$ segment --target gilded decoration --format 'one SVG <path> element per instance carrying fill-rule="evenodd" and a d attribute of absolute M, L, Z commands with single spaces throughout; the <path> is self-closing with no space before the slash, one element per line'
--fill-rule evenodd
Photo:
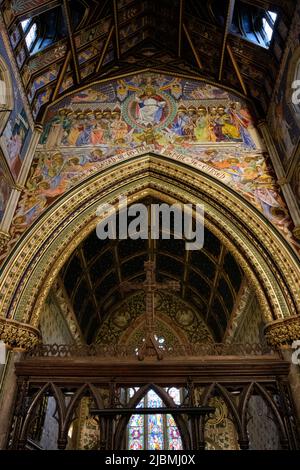
<path fill-rule="evenodd" d="M 280 347 L 289 346 L 295 340 L 299 340 L 300 336 L 300 316 L 295 316 L 282 320 L 278 320 L 270 324 L 266 325 L 265 330 L 265 336 L 268 343 L 271 347 Z"/>
<path fill-rule="evenodd" d="M 264 220 L 237 195 L 204 173 L 187 168 L 183 168 L 172 161 L 167 162 L 155 156 L 144 156 L 134 161 L 127 162 L 93 177 L 68 195 L 52 208 L 22 239 L 20 244 L 4 267 L 1 282 L 1 294 L 2 312 L 9 312 L 9 316 L 37 325 L 40 311 L 53 281 L 67 258 L 81 241 L 93 230 L 97 222 L 94 215 L 99 202 L 118 203 L 118 194 L 127 194 L 130 204 L 150 194 L 166 201 L 179 201 L 193 203 L 204 203 L 208 228 L 218 237 L 234 255 L 247 275 L 257 294 L 265 320 L 270 323 L 275 318 L 296 314 L 294 303 L 300 305 L 300 293 L 297 261 L 293 257 L 286 244 Z M 153 175 L 160 174 L 159 180 Z M 269 305 L 272 305 L 272 316 Z M 174 186 L 174 177 L 177 182 Z"/>
<path fill-rule="evenodd" d="M 235 302 L 229 323 L 228 323 L 224 338 L 224 341 L 227 343 L 231 342 L 234 336 L 240 322 L 241 317 L 243 313 L 249 304 L 250 301 L 253 300 L 254 294 L 249 287 L 247 280 L 244 279 L 243 283 L 241 287 Z"/>
<path fill-rule="evenodd" d="M 238 437 L 236 430 L 235 424 L 231 416 L 227 406 L 223 398 L 221 397 L 211 397 L 207 404 L 215 408 L 214 416 L 210 418 L 206 418 L 205 430 L 206 446 L 206 450 L 239 450 Z"/>
<path fill-rule="evenodd" d="M 100 435 L 99 424 L 96 418 L 90 415 L 90 408 L 94 406 L 93 400 L 88 397 L 83 397 L 80 402 L 78 414 L 78 418 L 75 422 L 74 428 L 77 430 L 77 440 L 76 444 L 73 448 L 84 450 L 98 450 L 100 443 Z M 70 450 L 72 447 L 70 444 Z"/>
<path fill-rule="evenodd" d="M 4 232 L 0 231 L 0 252 L 4 250 L 5 250 L 8 245 L 8 243 L 11 237 L 10 236 L 10 235 Z"/>
<path fill-rule="evenodd" d="M 265 150 L 246 103 L 240 98 L 227 91 L 206 83 L 167 75 L 148 72 L 96 84 L 69 95 L 50 107 L 44 121 L 44 128 L 23 193 L 20 198 L 10 230 L 11 241 L 7 249 L 0 257 L 0 263 L 21 236 L 45 211 L 59 197 L 94 174 L 118 163 L 145 153 L 153 152 L 206 172 L 229 187 L 260 211 L 268 221 L 276 227 L 296 251 L 300 251 L 300 244 L 293 238 L 292 231 L 293 225 L 268 162 L 269 158 Z"/>
<path fill-rule="evenodd" d="M 173 351 L 177 352 L 178 348 L 177 347 L 180 341 L 178 337 L 174 331 L 164 322 L 160 320 L 155 320 L 155 330 L 159 332 L 159 336 L 157 340 L 158 345 L 156 345 L 158 351 L 152 347 L 152 352 L 151 349 L 149 355 L 149 349 L 145 348 L 143 349 L 146 333 L 145 328 L 145 324 L 143 321 L 140 327 L 135 329 L 130 336 L 127 341 L 127 348 L 130 350 L 136 350 L 137 356 L 139 360 L 143 360 L 144 358 L 152 355 L 157 357 L 159 360 L 164 357 L 166 351 Z"/>
<path fill-rule="evenodd" d="M 192 343 L 204 343 L 213 341 L 211 334 L 201 316 L 182 300 L 174 295 L 163 292 L 158 292 L 155 301 L 155 308 L 157 321 L 165 317 L 166 319 L 165 325 L 159 327 L 159 331 L 165 331 L 168 346 L 174 346 L 176 341 Z M 138 344 L 134 341 L 138 339 L 142 340 L 142 336 L 145 335 L 144 325 L 145 301 L 145 293 L 138 292 L 121 304 L 118 309 L 111 313 L 103 323 L 97 335 L 96 343 L 101 344 L 121 343 L 122 344 Z M 183 338 L 178 338 L 177 330 L 183 333 Z M 135 339 L 132 339 L 132 335 L 135 335 Z M 135 320 L 142 320 L 137 322 Z"/>
<path fill-rule="evenodd" d="M 27 324 L 23 324 L 19 322 L 13 320 L 7 319 L 0 317 L 0 339 L 10 348 L 14 350 L 18 350 L 27 351 L 31 349 L 37 345 L 41 340 L 39 331 L 35 328 Z"/>
<path fill-rule="evenodd" d="M 76 344 L 80 344 L 84 342 L 84 337 L 83 339 L 82 333 L 71 304 L 62 282 L 60 279 L 57 279 L 52 287 L 52 293 L 61 311 L 71 333 L 74 340 Z"/>
<path fill-rule="evenodd" d="M 293 234 L 296 239 L 300 240 L 300 226 L 298 226 L 293 229 Z"/>

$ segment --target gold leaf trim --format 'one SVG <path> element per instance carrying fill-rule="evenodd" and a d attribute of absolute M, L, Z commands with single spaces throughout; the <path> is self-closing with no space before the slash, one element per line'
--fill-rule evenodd
<path fill-rule="evenodd" d="M 14 350 L 24 351 L 28 351 L 34 347 L 40 342 L 41 338 L 39 330 L 27 324 L 21 323 L 17 321 L 0 317 L 0 339 L 10 348 Z"/>
<path fill-rule="evenodd" d="M 295 340 L 300 340 L 300 316 L 294 316 L 281 320 L 277 320 L 273 322 L 266 325 L 265 330 L 265 336 L 268 343 L 271 347 L 278 347 L 287 346 L 291 344 Z"/>

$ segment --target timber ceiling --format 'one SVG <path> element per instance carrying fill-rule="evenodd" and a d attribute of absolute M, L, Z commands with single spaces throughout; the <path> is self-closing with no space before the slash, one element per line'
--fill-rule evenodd
<path fill-rule="evenodd" d="M 148 68 L 171 73 L 186 73 L 227 86 L 249 97 L 260 116 L 266 113 L 273 91 L 295 7 L 294 0 L 210 0 L 204 1 L 188 0 L 13 0 L 0 2 L 7 29 L 15 54 L 25 89 L 37 121 L 41 120 L 46 106 L 66 93 L 95 81 Z M 248 40 L 257 33 L 257 22 L 267 10 L 277 14 L 273 37 L 268 49 Z M 26 33 L 20 23 L 29 18 L 37 24 L 38 36 L 30 52 L 26 44 Z"/>
<path fill-rule="evenodd" d="M 145 281 L 144 262 L 151 258 L 156 264 L 156 279 L 160 282 L 171 280 L 176 280 L 180 282 L 180 297 L 198 311 L 208 326 L 216 341 L 221 341 L 234 306 L 244 275 L 243 271 L 229 252 L 211 232 L 205 229 L 204 244 L 203 249 L 192 251 L 185 250 L 185 240 L 164 239 L 150 240 L 99 240 L 95 231 L 77 248 L 60 273 L 84 336 L 87 342 L 92 342 L 102 323 L 132 292 L 123 292 L 120 286 L 123 281 Z"/>

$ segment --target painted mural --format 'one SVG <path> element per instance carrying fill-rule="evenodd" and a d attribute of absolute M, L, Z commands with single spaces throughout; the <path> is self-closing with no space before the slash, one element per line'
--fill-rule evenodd
<path fill-rule="evenodd" d="M 300 2 L 298 2 L 298 6 L 295 14 L 294 27 L 289 38 L 289 47 L 285 59 L 285 66 L 279 82 L 276 87 L 274 97 L 269 110 L 267 119 L 275 144 L 284 166 L 288 165 L 293 155 L 300 140 L 300 124 L 299 117 L 292 102 L 292 95 L 294 91 L 292 88 L 292 81 L 296 78 L 290 73 L 294 74 L 294 70 L 290 70 L 290 66 L 294 53 L 300 46 Z"/>
<path fill-rule="evenodd" d="M 9 184 L 2 162 L 0 160 L 0 224 L 4 215 L 5 211 L 11 191 L 11 187 Z"/>
<path fill-rule="evenodd" d="M 291 234 L 291 221 L 268 164 L 268 159 L 255 128 L 249 111 L 244 103 L 234 95 L 206 83 L 147 73 L 132 76 L 123 79 L 95 85 L 65 98 L 50 109 L 27 182 L 17 208 L 11 229 L 11 235 L 13 241 L 40 216 L 46 208 L 65 192 L 92 174 L 120 161 L 151 152 L 183 162 L 215 177 L 235 190 L 261 211 L 284 235 L 292 244 L 297 245 Z"/>
<path fill-rule="evenodd" d="M 4 143 L 3 149 L 6 150 L 6 154 L 9 166 L 15 178 L 17 178 L 21 168 L 22 163 L 29 141 L 27 140 L 27 136 L 29 132 L 29 125 L 26 114 L 26 113 L 23 107 L 20 112 L 12 111 L 9 119 L 5 129 L 3 133 L 2 140 Z"/>
<path fill-rule="evenodd" d="M 6 48 L 5 39 L 2 32 L 0 30 L 0 54 L 9 68 L 11 77 L 14 97 L 14 107 L 9 116 L 6 126 L 0 139 L 0 143 L 4 154 L 13 175 L 17 179 L 21 168 L 22 162 L 26 153 L 32 134 L 27 114 L 24 108 L 23 100 L 19 90 L 19 86 L 16 80 L 9 55 Z"/>

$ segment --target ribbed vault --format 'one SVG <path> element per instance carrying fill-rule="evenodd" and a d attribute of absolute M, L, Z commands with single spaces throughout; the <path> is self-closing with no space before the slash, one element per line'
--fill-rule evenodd
<path fill-rule="evenodd" d="M 232 255 L 213 233 L 206 228 L 204 234 L 204 247 L 200 250 L 189 251 L 185 249 L 185 240 L 167 239 L 151 240 L 153 239 L 98 240 L 95 229 L 77 248 L 62 270 L 61 275 L 83 333 L 89 341 L 94 337 L 95 333 L 110 314 L 130 293 L 123 292 L 120 285 L 125 281 L 143 281 L 145 277 L 144 262 L 150 258 L 156 262 L 156 277 L 159 282 L 170 280 L 176 280 L 180 282 L 180 298 L 201 314 L 217 341 L 222 339 L 244 276 L 243 271 Z"/>

